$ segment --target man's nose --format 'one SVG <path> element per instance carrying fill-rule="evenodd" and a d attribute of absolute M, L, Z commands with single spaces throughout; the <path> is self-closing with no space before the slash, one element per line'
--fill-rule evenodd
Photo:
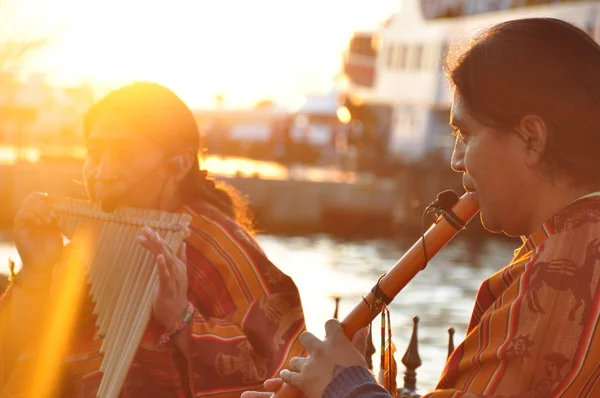
<path fill-rule="evenodd" d="M 451 167 L 454 171 L 459 172 L 465 172 L 466 170 L 464 166 L 465 145 L 457 139 L 456 139 L 455 143 L 452 157 L 451 162 Z"/>

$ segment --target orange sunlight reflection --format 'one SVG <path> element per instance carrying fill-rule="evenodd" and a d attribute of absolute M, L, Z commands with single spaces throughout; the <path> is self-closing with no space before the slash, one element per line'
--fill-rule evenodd
<path fill-rule="evenodd" d="M 86 252 L 87 247 L 83 247 L 79 250 L 71 250 L 65 265 L 64 276 L 59 286 L 53 286 L 54 294 L 50 296 L 56 301 L 56 305 L 47 307 L 56 309 L 47 318 L 43 329 L 47 331 L 43 336 L 40 342 L 40 351 L 33 366 L 31 378 L 28 385 L 28 393 L 26 397 L 44 398 L 54 396 L 54 390 L 56 386 L 60 361 L 65 352 L 77 310 L 84 293 L 85 281 L 85 269 L 82 254 Z"/>
<path fill-rule="evenodd" d="M 237 107 L 250 105 L 261 99 L 274 98 L 285 104 L 296 104 L 305 93 L 330 89 L 333 79 L 340 71 L 342 54 L 352 33 L 357 30 L 374 28 L 399 7 L 401 0 L 380 0 L 376 2 L 357 0 L 306 0 L 299 2 L 268 0 L 224 0 L 217 2 L 203 2 L 195 0 L 166 1 L 110 0 L 99 2 L 67 0 L 57 0 L 52 3 L 52 14 L 59 22 L 59 39 L 50 45 L 36 61 L 31 69 L 49 72 L 58 81 L 89 81 L 114 85 L 133 80 L 150 79 L 165 84 L 177 92 L 193 107 L 215 106 L 215 95 L 223 95 L 225 106 Z M 24 6 L 51 0 L 19 0 L 19 6 Z M 46 13 L 37 18 L 49 18 Z"/>
<path fill-rule="evenodd" d="M 307 180 L 319 182 L 337 182 L 354 183 L 359 180 L 358 173 L 336 169 L 335 167 L 287 166 L 275 162 L 254 160 L 240 157 L 200 156 L 199 158 L 203 168 L 207 170 L 211 175 L 221 177 L 254 177 L 264 179 L 282 180 L 286 179 Z M 81 160 L 86 156 L 86 149 L 82 147 L 54 146 L 44 146 L 43 151 L 38 148 L 24 148 L 18 149 L 6 146 L 0 148 L 0 165 L 7 165 L 14 164 L 17 160 L 34 163 L 38 162 L 42 157 L 55 158 L 73 158 Z"/>

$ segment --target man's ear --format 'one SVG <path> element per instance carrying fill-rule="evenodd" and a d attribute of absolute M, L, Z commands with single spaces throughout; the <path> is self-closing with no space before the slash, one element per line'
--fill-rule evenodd
<path fill-rule="evenodd" d="M 196 151 L 190 148 L 172 157 L 168 161 L 170 170 L 172 171 L 174 175 L 177 182 L 182 181 L 185 176 L 189 171 L 194 164 L 194 159 L 196 155 L 197 157 Z"/>
<path fill-rule="evenodd" d="M 539 115 L 525 115 L 520 121 L 517 133 L 520 134 L 527 147 L 528 153 L 528 160 L 532 165 L 540 161 L 546 150 L 548 135 L 548 130 L 546 122 Z"/>

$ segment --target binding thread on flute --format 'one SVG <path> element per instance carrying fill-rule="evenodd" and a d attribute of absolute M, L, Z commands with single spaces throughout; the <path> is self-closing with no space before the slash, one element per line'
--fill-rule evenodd
<path fill-rule="evenodd" d="M 372 322 L 375 312 L 381 307 L 381 329 L 380 362 L 380 384 L 389 392 L 392 397 L 398 397 L 396 380 L 397 372 L 397 366 L 394 357 L 395 347 L 392 340 L 391 317 L 388 306 L 394 299 L 386 295 L 380 287 L 380 282 L 386 274 L 383 274 L 372 289 L 373 299 L 372 303 L 368 302 L 365 297 L 362 298 L 369 308 L 370 312 L 369 332 L 372 332 Z M 367 344 L 365 356 L 374 354 L 370 350 L 369 344 Z M 386 339 L 386 331 L 387 333 L 387 342 Z"/>
<path fill-rule="evenodd" d="M 465 228 L 466 224 L 456 215 L 452 209 L 459 199 L 458 195 L 452 190 L 446 190 L 441 192 L 437 195 L 436 200 L 426 207 L 421 218 L 421 239 L 423 248 L 424 260 L 424 264 L 422 269 L 425 269 L 428 264 L 428 259 L 425 240 L 425 227 L 424 223 L 426 215 L 433 214 L 437 217 L 442 217 L 454 228 L 459 231 Z"/>

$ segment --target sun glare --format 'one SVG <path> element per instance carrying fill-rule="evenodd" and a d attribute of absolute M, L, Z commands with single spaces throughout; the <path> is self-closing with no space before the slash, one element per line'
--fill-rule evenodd
<path fill-rule="evenodd" d="M 59 37 L 36 58 L 35 69 L 47 72 L 58 82 L 68 82 L 85 80 L 110 86 L 133 80 L 156 80 L 174 89 L 193 106 L 214 106 L 216 95 L 222 95 L 226 106 L 247 106 L 267 97 L 286 103 L 296 103 L 299 97 L 309 92 L 323 92 L 330 88 L 334 77 L 340 72 L 342 53 L 353 31 L 376 26 L 397 7 L 399 0 L 389 0 L 370 3 L 358 0 L 307 0 L 300 2 L 268 0 L 224 0 L 217 2 L 201 2 L 194 0 L 165 1 L 109 0 L 101 1 L 55 0 L 51 7 Z M 44 0 L 24 0 L 19 6 L 26 7 L 25 3 L 38 3 Z M 37 13 L 34 18 L 44 18 Z"/>
<path fill-rule="evenodd" d="M 83 252 L 90 249 L 88 245 L 84 245 L 79 251 L 72 249 L 64 267 L 64 278 L 59 286 L 52 286 L 55 303 L 53 307 L 55 311 L 47 314 L 43 325 L 46 332 L 41 340 L 39 356 L 37 356 L 31 371 L 31 378 L 28 382 L 28 393 L 24 396 L 28 397 L 45 398 L 54 396 L 54 390 L 58 382 L 60 359 L 65 354 L 79 304 L 83 298 L 85 283 L 85 269 L 83 265 Z"/>

